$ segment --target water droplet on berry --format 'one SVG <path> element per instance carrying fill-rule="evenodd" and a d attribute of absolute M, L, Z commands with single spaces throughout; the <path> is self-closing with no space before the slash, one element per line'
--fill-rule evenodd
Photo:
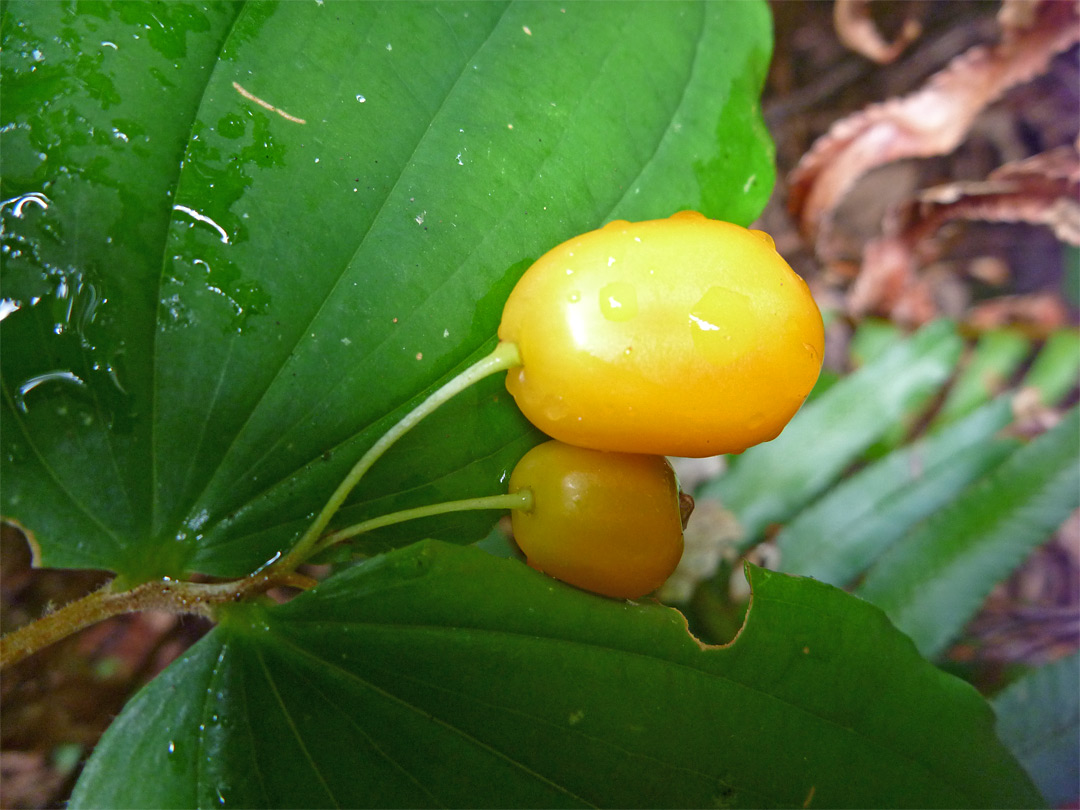
<path fill-rule="evenodd" d="M 745 324 L 754 322 L 751 298 L 727 287 L 713 286 L 706 293 L 690 310 L 688 321 L 695 348 L 706 360 L 717 365 L 726 365 L 735 361 L 747 350 L 747 342 L 753 338 L 746 333 Z"/>
<path fill-rule="evenodd" d="M 638 307 L 637 292 L 634 286 L 627 282 L 619 281 L 604 286 L 599 292 L 599 303 L 602 315 L 608 320 L 615 322 L 623 322 L 633 319 L 638 313 Z"/>
<path fill-rule="evenodd" d="M 548 399 L 545 403 L 544 410 L 544 414 L 546 418 L 554 422 L 560 421 L 566 418 L 569 414 L 569 408 L 563 397 L 556 396 Z"/>

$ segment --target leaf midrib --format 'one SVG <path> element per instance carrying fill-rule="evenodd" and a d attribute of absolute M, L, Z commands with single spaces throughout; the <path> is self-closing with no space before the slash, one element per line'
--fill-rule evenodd
<path fill-rule="evenodd" d="M 160 326 L 165 308 L 162 295 L 168 263 L 169 243 L 168 233 L 174 222 L 174 216 L 170 214 L 162 236 L 162 252 L 155 293 L 156 314 L 151 334 L 150 369 L 151 390 L 150 395 L 150 474 L 148 478 L 148 501 L 151 506 L 150 533 L 153 538 L 160 537 L 165 530 L 160 512 L 161 502 L 159 498 L 159 470 L 160 460 L 158 456 L 159 430 L 159 397 L 162 392 L 159 382 L 159 371 L 161 364 L 159 353 L 159 342 Z M 190 147 L 208 89 L 223 64 L 222 56 L 240 20 L 248 13 L 249 4 L 245 1 L 229 27 L 229 32 L 222 39 L 212 71 L 208 71 L 199 102 L 194 109 L 183 151 L 183 156 L 177 167 L 175 177 L 167 196 L 170 212 L 177 194 L 184 167 L 191 157 Z M 200 431 L 200 442 L 205 432 L 205 428 Z M 196 453 L 190 455 L 193 464 Z"/>

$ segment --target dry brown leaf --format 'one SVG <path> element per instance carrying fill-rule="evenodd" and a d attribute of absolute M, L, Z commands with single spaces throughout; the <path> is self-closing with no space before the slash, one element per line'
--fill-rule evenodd
<path fill-rule="evenodd" d="M 789 206 L 805 236 L 813 242 L 820 257 L 832 259 L 828 240 L 832 213 L 854 183 L 870 169 L 899 159 L 945 154 L 959 146 L 980 111 L 1010 88 L 1044 72 L 1053 56 L 1080 40 L 1077 6 L 1074 2 L 1044 2 L 1037 7 L 1032 25 L 1023 29 L 1008 29 L 1003 40 L 993 47 L 979 46 L 967 51 L 930 79 L 922 89 L 906 97 L 880 102 L 835 123 L 810 149 L 791 174 Z"/>
<path fill-rule="evenodd" d="M 899 215 L 903 229 L 915 239 L 925 238 L 948 219 L 975 219 L 1000 222 L 1026 222 L 1050 227 L 1058 238 L 1071 244 L 1080 245 L 1080 153 L 1071 145 L 1000 166 L 984 181 L 950 183 L 925 190 L 904 206 Z"/>
<path fill-rule="evenodd" d="M 1008 429 L 1008 435 L 1031 439 L 1054 428 L 1061 420 L 1062 414 L 1059 410 L 1045 404 L 1041 391 L 1031 385 L 1020 389 L 1012 398 L 1013 423 Z"/>
<path fill-rule="evenodd" d="M 864 252 L 862 269 L 848 293 L 847 311 L 857 318 L 870 314 L 891 317 L 908 324 L 921 324 L 932 318 L 936 312 L 925 285 L 919 283 L 916 258 L 911 243 L 896 237 L 883 237 L 867 243 Z M 901 320 L 896 310 L 904 310 L 908 317 Z"/>
<path fill-rule="evenodd" d="M 702 499 L 684 531 L 684 553 L 676 569 L 656 594 L 664 603 L 684 603 L 690 600 L 698 584 L 714 575 L 723 559 L 734 557 L 737 542 L 744 534 L 734 515 L 714 500 Z"/>
<path fill-rule="evenodd" d="M 966 270 L 968 276 L 990 287 L 1003 287 L 1011 277 L 1011 269 L 1005 260 L 996 256 L 982 256 L 972 259 L 969 263 Z"/>
<path fill-rule="evenodd" d="M 956 219 L 975 219 L 1000 222 L 1023 222 L 1049 226 L 1062 241 L 1080 245 L 1080 155 L 1073 146 L 1068 146 L 1004 165 L 992 173 L 986 181 L 951 183 L 925 190 L 895 209 L 886 220 L 884 234 L 865 245 L 861 271 L 849 293 L 848 310 L 856 316 L 872 313 L 891 316 L 904 323 L 923 323 L 938 314 L 931 294 L 919 273 L 920 267 L 937 256 L 938 246 L 933 238 L 946 221 Z"/>
<path fill-rule="evenodd" d="M 968 325 L 977 332 L 981 332 L 1006 326 L 1014 326 L 1037 338 L 1044 338 L 1053 331 L 1066 325 L 1068 321 L 1068 313 L 1059 296 L 1049 293 L 1036 293 L 1034 294 L 1002 297 L 983 302 L 972 308 L 966 320 Z"/>
<path fill-rule="evenodd" d="M 892 62 L 914 41 L 920 36 L 922 28 L 920 22 L 913 17 L 906 18 L 896 39 L 890 43 L 883 38 L 871 16 L 869 8 L 869 0 L 837 0 L 834 4 L 834 25 L 839 39 L 846 47 L 879 64 L 887 64 Z"/>

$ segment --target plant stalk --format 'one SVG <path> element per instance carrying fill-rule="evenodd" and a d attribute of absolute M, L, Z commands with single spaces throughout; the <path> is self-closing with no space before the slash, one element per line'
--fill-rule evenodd
<path fill-rule="evenodd" d="M 229 582 L 212 584 L 165 580 L 146 582 L 130 590 L 117 592 L 112 591 L 109 584 L 3 636 L 0 640 L 0 670 L 18 662 L 41 649 L 93 624 L 122 614 L 141 611 L 159 611 L 177 614 L 194 614 L 213 619 L 216 606 L 239 600 L 277 585 L 287 584 L 309 588 L 314 582 L 305 577 L 293 574 L 271 577 L 264 573 Z"/>
<path fill-rule="evenodd" d="M 324 536 L 314 548 L 313 554 L 334 544 L 382 527 L 420 518 L 461 511 L 492 509 L 531 509 L 533 498 L 531 490 L 525 489 L 518 492 L 450 501 L 403 510 L 374 518 L 353 525 Z"/>
<path fill-rule="evenodd" d="M 318 540 L 331 519 L 363 476 L 394 443 L 423 419 L 455 395 L 488 376 L 521 364 L 520 354 L 515 343 L 500 342 L 491 353 L 467 368 L 433 393 L 386 432 L 360 459 L 341 482 L 305 533 L 289 552 L 271 565 L 266 571 L 284 572 L 293 570 L 324 545 Z"/>

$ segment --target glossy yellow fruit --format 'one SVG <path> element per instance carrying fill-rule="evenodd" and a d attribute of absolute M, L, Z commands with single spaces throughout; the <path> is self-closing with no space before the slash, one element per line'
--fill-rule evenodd
<path fill-rule="evenodd" d="M 633 223 L 617 221 L 556 246 L 528 269 L 511 294 L 504 309 L 498 337 L 517 344 L 523 364 L 507 372 L 507 387 L 528 419 L 548 435 L 579 446 L 627 452 L 696 457 L 733 452 L 776 437 L 804 401 L 820 373 L 824 344 L 822 317 L 805 283 L 779 255 L 769 235 L 707 218 L 695 212 L 681 212 L 667 219 Z"/>
<path fill-rule="evenodd" d="M 671 466 L 664 457 L 598 451 L 551 441 L 533 448 L 518 462 L 509 481 L 510 493 L 529 488 L 533 495 L 532 509 L 512 511 L 513 533 L 530 566 L 577 587 L 611 597 L 635 599 L 658 588 L 674 570 L 683 552 L 683 539 L 677 480 Z"/>

